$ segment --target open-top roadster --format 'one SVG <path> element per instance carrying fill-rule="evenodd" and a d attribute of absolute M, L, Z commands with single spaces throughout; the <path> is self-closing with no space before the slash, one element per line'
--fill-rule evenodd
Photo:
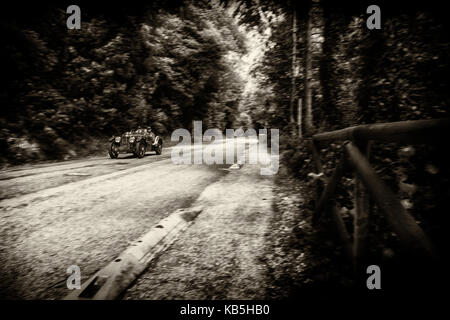
<path fill-rule="evenodd" d="M 157 155 L 161 155 L 162 151 L 163 140 L 157 135 L 155 135 L 150 127 L 140 128 L 126 132 L 120 136 L 113 136 L 111 139 L 111 144 L 109 152 L 110 157 L 114 159 L 118 157 L 119 153 L 132 153 L 139 158 L 144 157 L 146 151 L 155 151 Z"/>

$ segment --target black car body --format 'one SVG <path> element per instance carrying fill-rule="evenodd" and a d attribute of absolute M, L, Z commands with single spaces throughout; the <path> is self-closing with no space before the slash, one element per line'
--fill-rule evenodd
<path fill-rule="evenodd" d="M 119 136 L 113 136 L 111 139 L 111 144 L 109 152 L 110 157 L 114 159 L 117 158 L 120 153 L 132 153 L 139 158 L 143 157 L 147 151 L 155 151 L 157 155 L 161 154 L 163 141 L 159 136 L 154 134 L 150 128 L 139 128 L 139 129 L 126 132 Z"/>

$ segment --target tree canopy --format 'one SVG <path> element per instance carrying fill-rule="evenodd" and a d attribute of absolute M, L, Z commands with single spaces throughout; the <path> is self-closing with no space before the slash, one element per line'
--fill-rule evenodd
<path fill-rule="evenodd" d="M 44 153 L 57 155 L 60 148 L 62 154 L 67 145 L 87 136 L 106 136 L 124 131 L 141 124 L 151 124 L 159 134 L 166 135 L 178 127 L 190 128 L 192 120 L 204 120 L 208 126 L 220 128 L 231 127 L 234 121 L 244 80 L 234 71 L 236 60 L 246 52 L 245 37 L 238 29 L 237 21 L 223 4 L 217 3 L 181 1 L 170 6 L 163 2 L 153 2 L 147 5 L 132 3 L 128 5 L 81 3 L 82 29 L 67 30 L 66 23 L 67 15 L 62 5 L 33 6 L 33 16 L 27 11 L 24 17 L 18 7 L 11 8 L 9 17 L 2 21 L 4 51 L 1 58 L 3 76 L 0 97 L 2 104 L 0 118 L 2 129 L 0 139 L 6 149 L 8 139 L 25 139 L 40 146 Z"/>

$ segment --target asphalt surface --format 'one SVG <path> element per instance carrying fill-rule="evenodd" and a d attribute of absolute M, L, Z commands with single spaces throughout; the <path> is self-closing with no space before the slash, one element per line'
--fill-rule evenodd
<path fill-rule="evenodd" d="M 266 265 L 262 262 L 266 253 L 266 235 L 270 232 L 269 221 L 272 214 L 273 189 L 273 180 L 271 176 L 260 176 L 258 165 L 245 165 L 237 169 L 231 169 L 228 175 L 209 185 L 194 203 L 192 207 L 204 209 L 187 231 L 180 236 L 172 246 L 151 265 L 123 295 L 123 299 L 171 300 L 176 299 L 188 300 L 235 299 L 251 299 L 258 300 L 266 298 L 270 283 Z"/>
<path fill-rule="evenodd" d="M 270 212 L 270 178 L 266 178 L 262 184 L 257 165 L 245 165 L 237 169 L 229 169 L 230 165 L 175 165 L 170 158 L 171 148 L 166 148 L 160 156 L 150 153 L 140 160 L 125 154 L 114 160 L 103 157 L 49 164 L 33 165 L 11 168 L 0 172 L 0 299 L 60 299 L 69 293 L 65 283 L 68 277 L 66 270 L 70 265 L 80 266 L 82 281 L 87 279 L 128 247 L 130 243 L 144 234 L 162 219 L 178 209 L 200 204 L 207 207 L 194 224 L 158 261 L 142 275 L 142 281 L 134 284 L 123 296 L 127 299 L 203 298 L 216 297 L 257 297 L 261 292 L 262 285 L 249 291 L 234 289 L 235 295 L 220 294 L 205 287 L 189 291 L 178 286 L 155 289 L 159 284 L 151 279 L 164 277 L 166 283 L 173 283 L 182 278 L 193 284 L 197 281 L 186 277 L 186 272 L 218 279 L 229 273 L 236 273 L 228 280 L 233 282 L 238 278 L 254 287 L 264 276 L 258 268 L 257 256 L 251 248 L 257 249 L 261 247 L 267 216 Z M 216 273 L 205 273 L 205 268 L 211 268 L 210 262 L 218 263 L 219 257 L 226 257 L 225 264 L 234 263 L 235 269 L 230 266 L 221 271 L 215 267 Z M 155 269 L 156 263 L 165 263 L 164 256 L 173 269 L 164 275 L 164 264 Z M 199 261 L 197 250 L 205 249 Z M 182 292 L 192 292 L 183 296 Z"/>

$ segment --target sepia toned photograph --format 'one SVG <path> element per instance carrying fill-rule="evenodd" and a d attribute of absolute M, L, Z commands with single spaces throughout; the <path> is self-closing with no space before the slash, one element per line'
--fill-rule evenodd
<path fill-rule="evenodd" d="M 180 301 L 167 319 L 232 317 L 238 315 L 276 317 L 271 301 L 299 301 L 306 296 L 376 295 L 426 297 L 446 287 L 450 203 L 449 109 L 450 39 L 448 14 L 443 3 L 429 1 L 420 3 L 383 1 L 275 0 L 75 1 L 39 2 L 11 1 L 2 6 L 0 22 L 1 37 L 0 134 L 0 300 L 135 300 Z M 229 301 L 219 305 L 209 301 Z"/>

